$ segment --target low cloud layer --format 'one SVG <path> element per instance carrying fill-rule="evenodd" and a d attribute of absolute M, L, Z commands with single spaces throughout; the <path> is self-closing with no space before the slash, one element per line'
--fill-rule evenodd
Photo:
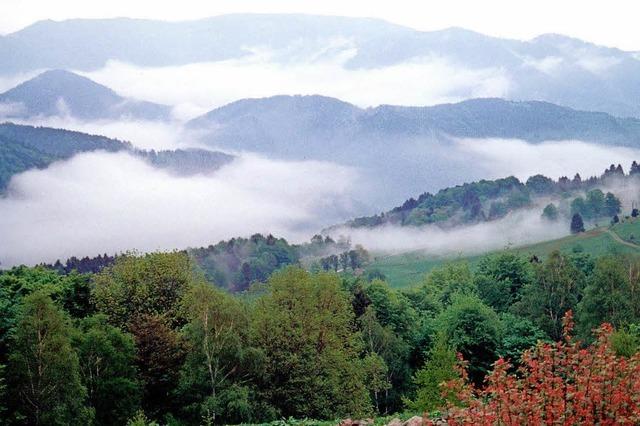
<path fill-rule="evenodd" d="M 510 81 L 501 69 L 491 69 L 469 70 L 455 65 L 443 58 L 424 58 L 399 65 L 373 69 L 348 69 L 342 66 L 354 52 L 346 49 L 327 57 L 307 58 L 298 62 L 282 62 L 273 57 L 274 53 L 258 52 L 244 59 L 170 67 L 145 68 L 112 61 L 104 69 L 84 75 L 115 90 L 125 96 L 171 105 L 175 105 L 174 114 L 178 119 L 189 119 L 215 108 L 242 98 L 263 97 L 285 94 L 320 94 L 333 97 L 365 107 L 383 104 L 414 105 L 431 105 L 448 102 L 454 102 L 473 97 L 505 97 L 509 91 Z"/>
<path fill-rule="evenodd" d="M 634 160 L 640 161 L 640 149 L 602 145 L 580 141 L 551 141 L 534 144 L 522 140 L 489 138 L 487 139 L 461 139 L 456 141 L 454 153 L 468 157 L 471 165 L 482 168 L 482 174 L 487 178 L 498 178 L 513 175 L 524 181 L 529 177 L 537 174 L 541 174 L 556 179 L 562 176 L 573 177 L 575 173 L 580 173 L 583 178 L 594 176 L 600 176 L 610 164 L 622 164 L 626 171 Z"/>
<path fill-rule="evenodd" d="M 472 255 L 513 246 L 518 246 L 562 237 L 569 233 L 568 225 L 561 221 L 552 224 L 540 218 L 540 211 L 527 210 L 514 213 L 500 220 L 446 230 L 434 225 L 429 225 L 418 228 L 413 227 L 385 226 L 374 229 L 361 228 L 357 229 L 340 228 L 330 233 L 336 236 L 341 235 L 350 238 L 353 244 L 361 244 L 370 250 L 380 253 L 395 254 L 410 251 L 419 251 L 425 255 L 436 257 L 450 257 L 460 255 Z"/>
<path fill-rule="evenodd" d="M 7 197 L 0 199 L 0 261 L 3 266 L 50 261 L 74 255 L 80 256 L 134 249 L 144 251 L 206 245 L 228 238 L 268 232 L 296 241 L 304 241 L 324 227 L 345 221 L 359 215 L 377 213 L 371 206 L 372 198 L 381 196 L 381 188 L 364 176 L 400 173 L 404 170 L 356 170 L 336 164 L 308 161 L 283 161 L 242 154 L 239 160 L 210 175 L 190 177 L 172 176 L 126 154 L 89 153 L 79 155 L 68 161 L 55 163 L 47 169 L 30 171 L 13 177 Z M 578 141 L 531 143 L 519 140 L 489 139 L 465 139 L 437 144 L 438 167 L 450 170 L 451 181 L 432 189 L 426 185 L 442 177 L 441 169 L 427 165 L 411 171 L 425 183 L 425 187 L 409 191 L 403 180 L 383 194 L 382 209 L 387 210 L 402 202 L 397 195 L 417 196 L 420 192 L 482 178 L 496 178 L 514 175 L 524 181 L 530 176 L 541 173 L 553 178 L 578 172 L 584 177 L 601 174 L 608 165 L 622 163 L 626 170 L 633 159 L 640 159 L 640 150 L 596 145 Z M 554 238 L 567 234 L 566 224 L 551 226 L 538 220 L 541 208 L 529 215 L 508 217 L 502 221 L 446 231 L 436 228 L 382 228 L 371 231 L 349 231 L 352 239 L 370 249 L 396 252 L 421 249 L 434 256 L 465 254 Z M 190 141 L 176 125 L 140 122 L 79 122 L 66 119 L 51 118 L 41 124 L 64 127 L 126 139 L 140 147 L 157 149 L 189 146 Z M 425 144 L 425 162 L 434 152 L 434 145 Z M 626 188 L 624 199 L 634 199 L 637 190 Z"/>
<path fill-rule="evenodd" d="M 142 149 L 167 150 L 181 148 L 198 147 L 199 144 L 193 134 L 183 131 L 181 123 L 156 121 L 134 120 L 123 119 L 119 120 L 105 120 L 91 121 L 81 120 L 67 116 L 51 116 L 49 117 L 36 117 L 25 120 L 9 120 L 15 123 L 64 129 L 77 131 L 89 134 L 95 134 L 130 142 L 136 147 Z M 0 121 L 2 121 L 2 112 L 0 108 Z"/>
<path fill-rule="evenodd" d="M 14 178 L 10 185 L 8 198 L 0 199 L 0 233 L 2 240 L 0 258 L 3 266 L 50 261 L 74 255 L 94 255 L 132 249 L 144 251 L 206 245 L 228 238 L 260 232 L 271 233 L 293 239 L 304 239 L 315 230 L 319 223 L 329 224 L 348 217 L 351 202 L 350 185 L 357 178 L 351 170 L 336 165 L 314 162 L 281 162 L 246 156 L 211 175 L 182 178 L 162 172 L 127 154 L 90 153 L 76 156 L 69 161 L 57 163 L 44 170 L 26 172 Z"/>

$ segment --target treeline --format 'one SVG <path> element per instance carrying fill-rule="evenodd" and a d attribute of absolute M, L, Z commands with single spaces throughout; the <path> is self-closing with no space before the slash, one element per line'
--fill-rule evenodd
<path fill-rule="evenodd" d="M 95 424 L 102 425 L 147 424 L 149 418 L 170 425 L 220 424 L 269 421 L 287 417 L 324 419 L 381 414 L 410 410 L 420 413 L 437 409 L 447 402 L 440 392 L 440 382 L 461 377 L 455 353 L 462 354 L 470 382 L 480 387 L 500 356 L 518 365 L 522 352 L 542 341 L 563 339 L 563 315 L 575 311 L 578 336 L 591 342 L 591 330 L 606 321 L 616 327 L 614 349 L 626 357 L 636 353 L 640 337 L 640 258 L 613 254 L 598 258 L 579 252 L 569 254 L 553 253 L 542 262 L 509 251 L 484 257 L 473 270 L 466 263 L 454 262 L 431 271 L 420 285 L 408 291 L 395 290 L 381 280 L 370 280 L 332 273 L 311 273 L 293 265 L 273 273 L 266 282 L 237 297 L 208 284 L 185 252 L 120 256 L 99 274 L 62 274 L 42 267 L 19 267 L 0 273 L 0 404 L 1 416 L 9 424 Z"/>
<path fill-rule="evenodd" d="M 258 281 L 265 282 L 273 272 L 284 266 L 298 264 L 300 259 L 297 247 L 288 243 L 284 238 L 277 238 L 270 234 L 266 236 L 255 234 L 249 238 L 233 238 L 227 241 L 222 241 L 217 244 L 206 247 L 191 249 L 187 251 L 196 264 L 204 273 L 205 278 L 211 283 L 234 292 L 244 291 L 248 289 L 251 283 Z"/>
<path fill-rule="evenodd" d="M 524 183 L 514 177 L 492 180 L 483 180 L 440 190 L 435 194 L 423 193 L 417 199 L 411 198 L 388 212 L 368 217 L 356 218 L 346 224 L 352 227 L 373 227 L 385 224 L 395 224 L 405 226 L 415 226 L 433 223 L 449 222 L 453 224 L 495 220 L 506 216 L 509 212 L 530 206 L 536 198 L 552 196 L 562 200 L 580 197 L 581 193 L 596 190 L 608 183 L 620 184 L 626 180 L 640 175 L 640 166 L 634 160 L 627 175 L 621 165 L 612 165 L 598 177 L 594 176 L 584 180 L 578 173 L 571 179 L 565 176 L 555 180 L 542 175 L 536 175 L 529 178 Z M 609 212 L 588 210 L 587 216 L 591 213 L 596 217 L 609 215 Z M 579 210 L 578 204 L 574 209 Z"/>
<path fill-rule="evenodd" d="M 285 238 L 277 238 L 272 235 L 253 234 L 250 238 L 235 238 L 205 247 L 187 249 L 183 252 L 188 254 L 197 268 L 201 271 L 208 282 L 232 292 L 247 291 L 253 282 L 265 282 L 273 272 L 285 266 L 307 264 L 314 270 L 338 269 L 341 264 L 343 269 L 351 268 L 355 270 L 364 267 L 369 261 L 369 254 L 361 246 L 352 250 L 350 241 L 344 238 L 335 241 L 329 236 L 314 235 L 308 243 L 298 244 L 290 244 Z M 59 260 L 52 264 L 42 264 L 41 266 L 55 270 L 62 274 L 68 274 L 75 272 L 80 274 L 101 272 L 105 268 L 113 265 L 118 257 L 123 255 L 112 255 L 105 254 L 94 257 L 72 257 L 63 262 Z M 332 266 L 326 267 L 328 260 Z M 334 256 L 336 264 L 333 268 Z"/>

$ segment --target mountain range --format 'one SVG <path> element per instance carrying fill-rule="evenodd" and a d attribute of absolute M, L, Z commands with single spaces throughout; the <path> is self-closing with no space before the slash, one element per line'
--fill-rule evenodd
<path fill-rule="evenodd" d="M 432 191 L 455 184 L 486 178 L 491 173 L 477 155 L 460 145 L 460 139 L 472 138 L 467 143 L 481 150 L 486 138 L 519 139 L 535 144 L 545 141 L 562 141 L 579 140 L 603 145 L 637 147 L 640 140 L 640 119 L 618 118 L 605 113 L 581 111 L 537 101 L 517 102 L 498 99 L 474 99 L 455 104 L 421 107 L 383 106 L 365 109 L 331 98 L 319 96 L 277 96 L 264 99 L 245 99 L 217 109 L 188 123 L 187 127 L 195 131 L 202 143 L 217 149 L 258 152 L 271 157 L 300 160 L 307 159 L 336 162 L 357 168 L 370 187 L 359 192 L 375 207 L 388 206 L 390 201 L 398 202 L 400 194 L 408 198 L 413 192 Z"/>
<path fill-rule="evenodd" d="M 458 69 L 471 70 L 484 70 L 504 83 L 504 97 L 513 100 L 540 100 L 583 110 L 608 112 L 620 116 L 640 116 L 640 62 L 637 53 L 599 46 L 581 40 L 554 34 L 547 34 L 525 41 L 496 38 L 459 28 L 424 32 L 374 19 L 301 15 L 234 14 L 192 21 L 172 22 L 118 18 L 114 19 L 79 19 L 63 21 L 41 21 L 17 32 L 0 37 L 0 75 L 11 75 L 43 69 L 97 70 L 112 60 L 148 67 L 178 65 L 243 58 L 257 51 L 269 51 L 274 60 L 286 64 L 321 61 L 342 54 L 347 58 L 342 66 L 348 69 L 371 69 L 432 60 L 443 61 Z M 456 94 L 464 98 L 474 97 L 472 91 Z"/>
<path fill-rule="evenodd" d="M 596 144 L 637 148 L 640 140 L 640 119 L 620 118 L 606 113 L 577 110 L 540 101 L 512 101 L 494 98 L 478 99 L 429 107 L 385 106 L 362 108 L 337 99 L 317 95 L 307 96 L 286 96 L 282 95 L 260 99 L 243 99 L 213 110 L 185 124 L 186 136 L 198 139 L 200 144 L 215 150 L 259 153 L 272 159 L 329 161 L 356 168 L 361 172 L 363 185 L 361 193 L 368 198 L 358 202 L 383 209 L 414 194 L 487 177 L 488 169 L 479 166 L 469 167 L 478 158 L 458 150 L 457 145 L 461 139 L 473 139 L 472 143 L 481 147 L 485 138 L 518 139 L 535 144 L 546 141 L 579 140 Z M 60 113 L 57 104 L 64 103 L 70 116 L 82 119 L 113 120 L 116 115 L 122 117 L 167 119 L 169 107 L 145 102 L 131 101 L 117 95 L 110 89 L 69 71 L 47 71 L 0 96 L 0 105 L 23 104 L 21 119 L 38 124 L 38 117 Z M 31 145 L 20 143 L 19 152 L 4 153 L 13 165 L 4 167 L 6 180 L 16 171 L 42 166 L 42 162 L 60 158 L 46 151 L 34 157 L 24 149 L 39 149 L 35 135 Z M 218 161 L 205 151 L 197 153 L 182 151 L 180 169 L 201 170 Z M 178 156 L 174 152 L 152 157 L 157 165 L 175 162 Z"/>
<path fill-rule="evenodd" d="M 7 119 L 55 116 L 71 116 L 79 119 L 90 120 L 129 118 L 127 119 L 168 120 L 172 112 L 170 107 L 149 102 L 133 100 L 122 97 L 109 88 L 99 84 L 87 78 L 65 70 L 51 70 L 42 73 L 35 77 L 5 92 L 0 95 L 0 104 L 4 105 L 3 114 Z"/>

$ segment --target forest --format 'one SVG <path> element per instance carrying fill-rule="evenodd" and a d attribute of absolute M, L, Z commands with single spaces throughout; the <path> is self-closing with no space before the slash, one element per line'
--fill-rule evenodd
<path fill-rule="evenodd" d="M 537 200 L 552 198 L 554 202 L 546 206 L 555 211 L 549 218 L 557 219 L 559 212 L 564 212 L 567 216 L 579 213 L 586 219 L 596 219 L 615 216 L 620 210 L 620 201 L 611 193 L 604 194 L 602 188 L 612 186 L 620 188 L 636 180 L 640 172 L 640 166 L 634 160 L 626 174 L 621 164 L 612 165 L 599 176 L 594 176 L 584 179 L 578 173 L 571 179 L 565 176 L 555 180 L 540 174 L 532 176 L 523 182 L 513 176 L 494 180 L 484 180 L 442 189 L 435 194 L 426 192 L 415 198 L 408 199 L 401 205 L 389 211 L 372 216 L 356 218 L 346 223 L 350 227 L 374 227 L 387 224 L 394 224 L 404 226 L 418 226 L 432 223 L 450 226 L 496 220 L 504 217 L 511 212 L 521 209 L 535 207 Z M 566 208 L 558 210 L 566 204 Z"/>
<path fill-rule="evenodd" d="M 328 268 L 329 272 L 308 272 L 295 260 L 236 294 L 209 283 L 188 252 L 128 254 L 105 258 L 105 264 L 98 273 L 37 267 L 15 267 L 0 273 L 0 416 L 10 424 L 180 425 L 261 423 L 293 418 L 335 421 L 346 418 L 382 417 L 403 413 L 449 418 L 450 424 L 495 424 L 496 420 L 518 415 L 522 423 L 536 416 L 546 422 L 559 415 L 574 416 L 577 422 L 623 416 L 632 425 L 640 412 L 633 378 L 639 369 L 640 321 L 640 257 L 614 253 L 596 257 L 578 250 L 571 253 L 554 252 L 542 260 L 508 250 L 484 256 L 476 266 L 454 260 L 431 271 L 417 285 L 398 291 L 381 279 Z M 575 365 L 592 373 L 593 385 L 558 371 Z M 555 402 L 537 410 L 542 397 Z M 605 390 L 619 399 L 604 399 Z M 260 244 L 277 244 L 264 237 Z"/>

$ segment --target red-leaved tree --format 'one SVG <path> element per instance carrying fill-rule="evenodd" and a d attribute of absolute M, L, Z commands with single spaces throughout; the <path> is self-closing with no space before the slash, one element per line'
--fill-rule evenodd
<path fill-rule="evenodd" d="M 495 363 L 493 372 L 486 379 L 485 387 L 479 390 L 468 383 L 463 363 L 460 368 L 461 378 L 445 384 L 446 392 L 454 391 L 458 397 L 459 406 L 450 406 L 447 412 L 447 420 L 450 425 L 568 425 L 596 424 L 601 425 L 640 425 L 640 354 L 629 358 L 616 356 L 611 348 L 610 339 L 613 329 L 610 324 L 604 324 L 596 331 L 597 341 L 585 348 L 571 338 L 573 323 L 572 313 L 568 312 L 564 319 L 564 340 L 554 343 L 541 343 L 523 355 L 521 366 L 515 373 L 511 373 L 511 365 L 502 358 Z"/>

